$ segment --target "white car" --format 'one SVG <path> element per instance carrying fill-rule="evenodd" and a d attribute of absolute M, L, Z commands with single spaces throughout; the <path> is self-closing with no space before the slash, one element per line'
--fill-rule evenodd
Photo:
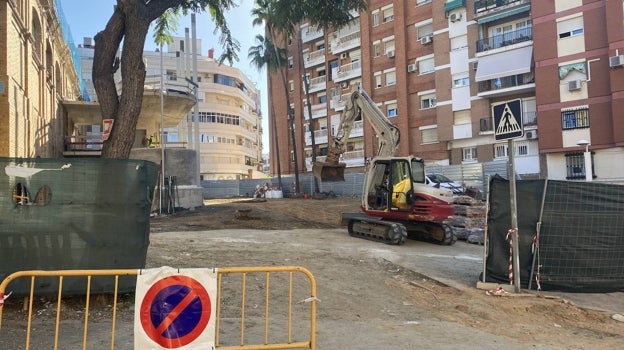
<path fill-rule="evenodd" d="M 460 184 L 450 179 L 444 175 L 440 174 L 426 174 L 426 184 L 430 186 L 437 187 L 441 187 L 450 189 L 454 195 L 463 195 L 466 189 Z"/>

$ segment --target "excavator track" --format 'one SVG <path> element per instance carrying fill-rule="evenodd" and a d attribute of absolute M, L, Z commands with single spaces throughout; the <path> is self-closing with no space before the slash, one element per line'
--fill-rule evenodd
<path fill-rule="evenodd" d="M 358 218 L 351 218 L 348 223 L 348 231 L 351 236 L 375 241 L 393 245 L 400 245 L 404 244 L 407 238 L 407 231 L 404 225 L 394 222 L 383 221 L 378 219 Z"/>
<path fill-rule="evenodd" d="M 453 245 L 457 241 L 457 237 L 450 225 L 444 223 L 424 222 L 411 222 L 406 224 L 409 235 L 414 236 L 442 245 Z"/>

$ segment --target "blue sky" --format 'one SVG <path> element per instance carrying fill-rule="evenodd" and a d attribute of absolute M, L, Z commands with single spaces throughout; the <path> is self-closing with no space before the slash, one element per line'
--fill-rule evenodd
<path fill-rule="evenodd" d="M 239 6 L 231 11 L 226 15 L 230 28 L 234 36 L 240 43 L 239 61 L 233 64 L 251 80 L 256 83 L 262 94 L 263 135 L 264 153 L 268 153 L 268 111 L 266 71 L 259 72 L 248 63 L 247 56 L 248 48 L 255 45 L 254 39 L 257 34 L 263 34 L 263 28 L 252 26 L 251 10 L 254 4 L 254 0 L 239 0 Z M 93 37 L 105 27 L 112 14 L 116 0 L 98 0 L 94 1 L 76 0 L 58 0 L 61 5 L 76 45 L 81 44 L 84 37 Z M 215 48 L 215 57 L 219 56 L 222 51 L 221 46 L 218 41 L 218 34 L 214 34 L 214 26 L 209 14 L 204 13 L 196 15 L 196 32 L 197 38 L 202 40 L 202 55 L 206 55 L 209 48 Z M 185 27 L 192 31 L 190 15 L 179 20 L 177 36 L 184 37 Z M 150 33 L 146 39 L 146 50 L 154 50 L 156 46 Z"/>

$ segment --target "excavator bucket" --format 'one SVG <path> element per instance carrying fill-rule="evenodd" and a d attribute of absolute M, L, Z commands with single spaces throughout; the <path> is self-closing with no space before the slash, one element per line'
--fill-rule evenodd
<path fill-rule="evenodd" d="M 346 167 L 345 163 L 334 164 L 319 162 L 315 162 L 313 165 L 313 175 L 317 178 L 324 182 L 329 181 L 345 181 L 344 176 L 344 172 Z"/>

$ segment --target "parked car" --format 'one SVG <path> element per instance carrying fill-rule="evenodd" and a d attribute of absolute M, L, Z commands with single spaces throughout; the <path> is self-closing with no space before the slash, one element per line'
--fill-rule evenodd
<path fill-rule="evenodd" d="M 430 186 L 437 187 L 441 187 L 450 189 L 454 195 L 463 195 L 465 192 L 465 188 L 460 184 L 450 179 L 444 175 L 435 173 L 426 175 L 426 184 Z"/>

